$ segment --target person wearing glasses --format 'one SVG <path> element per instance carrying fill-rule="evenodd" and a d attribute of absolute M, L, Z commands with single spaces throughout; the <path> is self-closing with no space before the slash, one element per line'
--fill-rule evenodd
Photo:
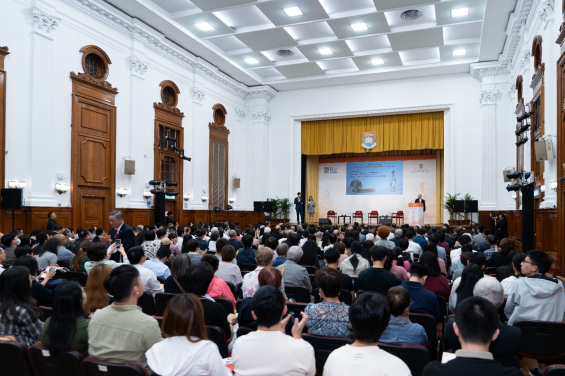
<path fill-rule="evenodd" d="M 380 342 L 396 344 L 419 345 L 426 346 L 428 342 L 428 338 L 424 329 L 420 324 L 410 322 L 409 317 L 409 312 L 412 301 L 409 292 L 403 287 L 398 286 L 390 288 L 386 296 L 390 307 L 391 313 L 389 324 L 379 340 Z"/>

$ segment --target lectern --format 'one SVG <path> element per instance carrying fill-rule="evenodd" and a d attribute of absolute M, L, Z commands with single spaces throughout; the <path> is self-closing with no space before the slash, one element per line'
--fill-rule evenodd
<path fill-rule="evenodd" d="M 408 221 L 411 227 L 412 226 L 416 226 L 416 225 L 421 227 L 424 226 L 424 218 L 423 203 L 409 203 L 408 216 Z"/>

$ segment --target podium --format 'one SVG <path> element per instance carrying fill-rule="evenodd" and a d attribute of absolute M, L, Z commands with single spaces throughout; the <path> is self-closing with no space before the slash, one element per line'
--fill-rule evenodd
<path fill-rule="evenodd" d="M 422 227 L 424 226 L 424 217 L 423 204 L 421 203 L 409 203 L 408 214 L 408 221 L 411 227 L 416 225 Z"/>

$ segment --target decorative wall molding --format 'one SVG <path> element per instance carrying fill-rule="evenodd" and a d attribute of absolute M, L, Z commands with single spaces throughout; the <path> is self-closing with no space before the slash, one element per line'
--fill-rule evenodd
<path fill-rule="evenodd" d="M 497 62 L 479 63 L 471 64 L 471 74 L 474 78 L 482 80 L 484 77 L 491 76 L 508 75 L 511 73 L 506 66 L 502 66 L 497 60 Z"/>
<path fill-rule="evenodd" d="M 192 87 L 192 97 L 193 103 L 203 104 L 202 103 L 205 97 L 205 92 L 199 88 L 197 87 Z"/>
<path fill-rule="evenodd" d="M 143 75 L 148 69 L 148 67 L 146 63 L 138 58 L 138 57 L 132 55 L 132 56 L 129 57 L 129 68 L 132 73 L 132 74 Z"/>
<path fill-rule="evenodd" d="M 554 0 L 543 0 L 542 4 L 537 13 L 540 20 L 543 26 L 544 31 L 545 30 L 549 21 L 553 19 L 554 9 Z"/>
<path fill-rule="evenodd" d="M 513 83 L 512 83 L 508 85 L 507 89 L 507 93 L 509 98 L 513 98 L 514 95 L 516 91 L 516 85 Z"/>
<path fill-rule="evenodd" d="M 493 105 L 496 103 L 496 99 L 498 92 L 498 90 L 494 89 L 496 90 L 484 90 L 479 93 L 479 98 L 481 106 L 482 105 Z"/>
<path fill-rule="evenodd" d="M 240 122 L 244 120 L 246 113 L 244 109 L 239 107 L 236 107 L 235 110 L 235 119 Z"/>
<path fill-rule="evenodd" d="M 249 108 L 251 109 L 250 110 L 253 122 L 256 123 L 261 123 L 268 124 L 271 118 L 271 115 L 267 106 L 253 106 Z"/>
<path fill-rule="evenodd" d="M 38 29 L 43 30 L 49 33 L 54 30 L 59 26 L 61 19 L 50 14 L 36 7 L 32 7 L 30 10 L 32 18 L 33 23 Z"/>
<path fill-rule="evenodd" d="M 252 88 L 250 90 L 245 96 L 244 99 L 248 100 L 251 99 L 265 99 L 269 101 L 275 97 L 276 93 L 272 89 L 270 90 L 266 88 L 259 87 L 258 89 Z"/>
<path fill-rule="evenodd" d="M 79 73 L 77 74 L 73 72 L 70 73 L 71 79 L 76 79 L 81 80 L 90 84 L 106 90 L 115 94 L 119 93 L 118 92 L 118 89 L 113 87 L 112 86 L 109 82 L 97 80 L 93 78 L 89 75 L 85 73 Z"/>
<path fill-rule="evenodd" d="M 518 60 L 516 65 L 519 71 L 521 71 L 529 68 L 530 63 L 531 53 L 530 49 L 525 49 L 520 52 L 520 53 L 518 57 Z"/>

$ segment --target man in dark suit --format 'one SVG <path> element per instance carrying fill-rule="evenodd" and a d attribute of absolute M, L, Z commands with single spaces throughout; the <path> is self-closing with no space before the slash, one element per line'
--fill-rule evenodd
<path fill-rule="evenodd" d="M 419 194 L 417 200 L 416 198 L 415 203 L 422 203 L 423 205 L 423 209 L 424 213 L 426 211 L 426 207 L 425 200 L 423 199 L 421 194 Z"/>
<path fill-rule="evenodd" d="M 116 210 L 109 213 L 109 222 L 112 227 L 109 233 L 109 244 L 115 243 L 116 239 L 120 239 L 126 253 L 131 247 L 135 246 L 135 235 L 131 227 L 126 224 L 123 219 L 123 212 Z M 121 257 L 119 252 L 114 252 L 110 258 L 112 260 L 119 262 L 121 262 Z M 100 239 L 104 241 L 104 239 L 101 235 Z"/>
<path fill-rule="evenodd" d="M 294 203 L 297 216 L 297 223 L 300 224 L 302 223 L 301 220 L 304 221 L 304 200 L 301 196 L 301 192 L 297 192 L 297 196 L 294 200 Z"/>
<path fill-rule="evenodd" d="M 55 220 L 57 217 L 55 213 L 51 211 L 48 214 L 47 231 L 53 231 L 57 226 L 57 224 Z"/>

